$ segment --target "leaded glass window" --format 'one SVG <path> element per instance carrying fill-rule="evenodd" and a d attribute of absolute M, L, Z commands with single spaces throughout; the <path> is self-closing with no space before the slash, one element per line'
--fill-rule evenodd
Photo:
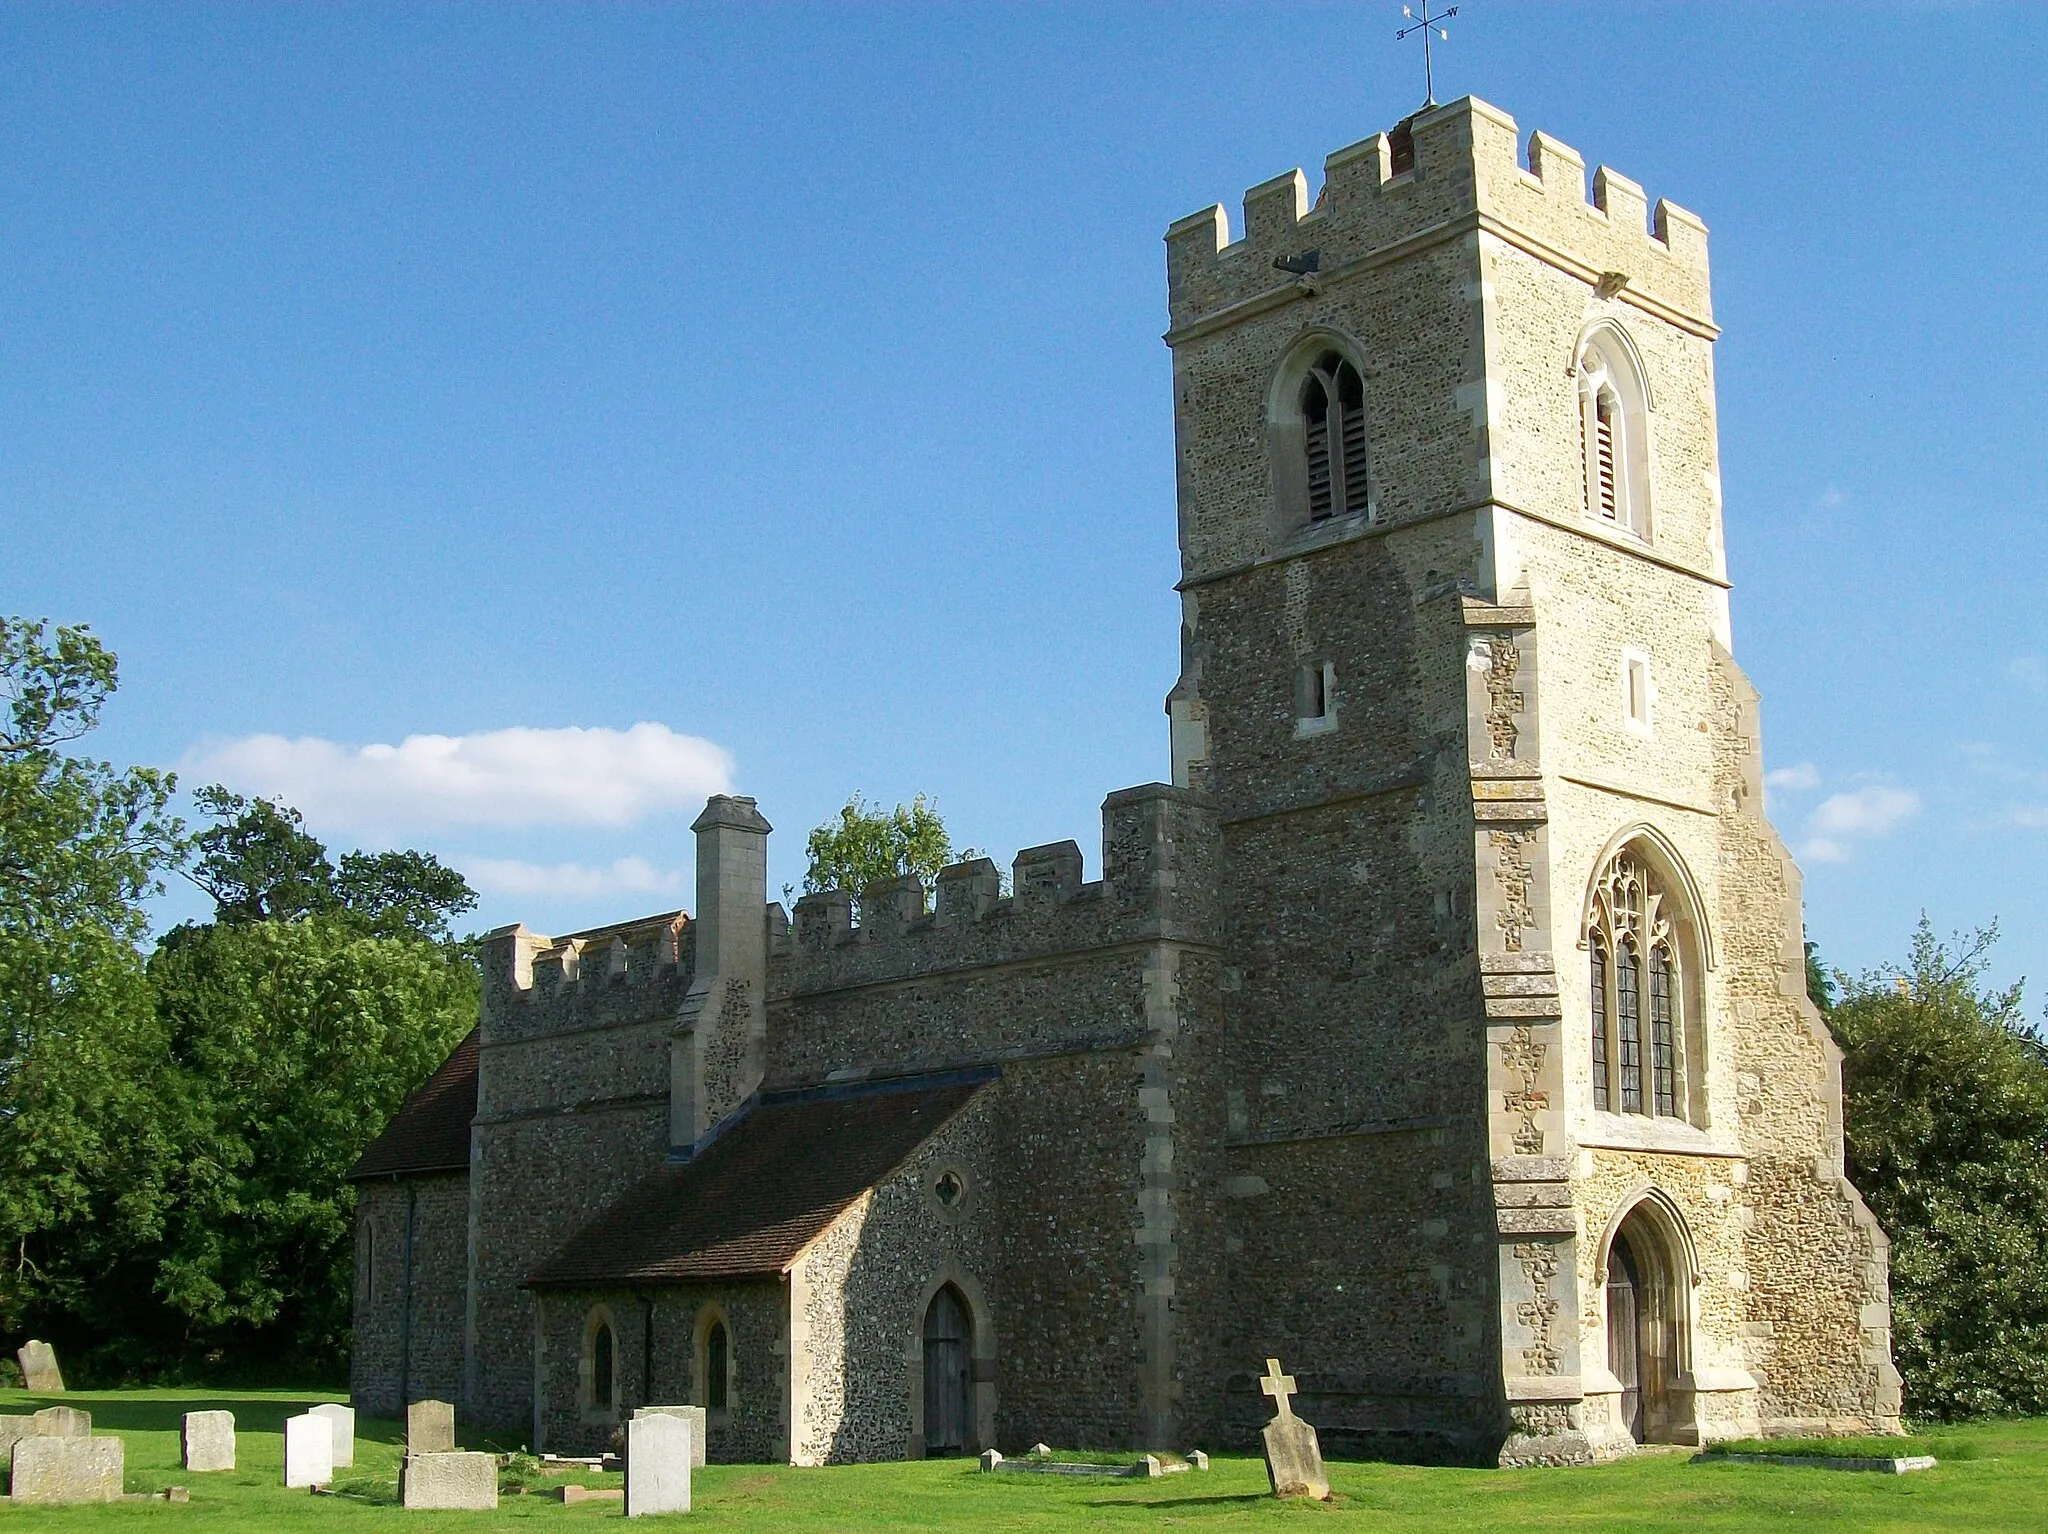
<path fill-rule="evenodd" d="M 1587 918 L 1585 944 L 1588 954 L 1590 1070 L 1593 1106 L 1597 1111 L 1661 1117 L 1685 1117 L 1684 961 L 1679 928 L 1673 925 L 1675 903 L 1644 861 L 1628 848 L 1613 857 L 1595 881 Z"/>

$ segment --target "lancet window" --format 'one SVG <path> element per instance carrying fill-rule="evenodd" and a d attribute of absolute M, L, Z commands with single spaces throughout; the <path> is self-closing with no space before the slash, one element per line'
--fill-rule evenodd
<path fill-rule="evenodd" d="M 1596 329 L 1583 345 L 1575 363 L 1581 424 L 1584 513 L 1593 519 L 1641 537 L 1649 536 L 1646 414 L 1647 392 L 1632 354 L 1614 331 L 1604 326 Z"/>
<path fill-rule="evenodd" d="M 1599 1111 L 1658 1117 L 1684 1117 L 1683 943 L 1671 894 L 1637 853 L 1625 848 L 1614 856 L 1595 881 L 1587 922 L 1591 1075 L 1594 1107 Z"/>
<path fill-rule="evenodd" d="M 1361 378 L 1355 367 L 1334 350 L 1320 356 L 1302 379 L 1300 399 L 1310 521 L 1323 521 L 1333 516 L 1366 511 L 1368 503 L 1368 453 Z"/>

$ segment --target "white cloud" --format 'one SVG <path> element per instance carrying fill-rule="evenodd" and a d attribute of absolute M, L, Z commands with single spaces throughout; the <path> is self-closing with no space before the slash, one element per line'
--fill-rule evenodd
<path fill-rule="evenodd" d="M 2029 829 L 2048 829 L 2048 804 L 2016 806 L 2009 811 L 2011 821 L 2018 826 Z"/>
<path fill-rule="evenodd" d="M 1797 791 L 1810 790 L 1819 786 L 1821 780 L 1819 770 L 1812 762 L 1804 762 L 1792 766 L 1773 770 L 1766 773 L 1764 780 L 1766 787 L 1774 790 Z"/>
<path fill-rule="evenodd" d="M 219 782 L 239 792 L 277 798 L 301 810 L 313 826 L 381 830 L 457 825 L 630 825 L 650 813 L 687 807 L 729 788 L 733 759 L 723 746 L 643 721 L 628 729 L 515 727 L 463 736 L 413 735 L 398 743 L 349 746 L 316 737 L 258 735 L 198 746 L 186 754 L 180 771 L 190 782 Z"/>
<path fill-rule="evenodd" d="M 1849 497 L 1838 487 L 1830 482 L 1816 499 L 1815 504 L 1818 509 L 1827 510 L 1837 509 L 1846 504 Z"/>
<path fill-rule="evenodd" d="M 1817 806 L 1807 821 L 1808 837 L 1798 850 L 1803 859 L 1815 862 L 1844 862 L 1850 858 L 1853 840 L 1878 838 L 1888 834 L 1921 809 L 1920 796 L 1915 792 L 1886 785 L 1870 785 L 1860 789 L 1834 794 Z"/>
<path fill-rule="evenodd" d="M 491 896 L 585 899 L 628 893 L 674 895 L 683 889 L 681 872 L 659 870 L 640 857 L 624 857 L 603 868 L 571 863 L 544 865 L 509 859 L 454 859 L 455 864 L 481 894 Z"/>

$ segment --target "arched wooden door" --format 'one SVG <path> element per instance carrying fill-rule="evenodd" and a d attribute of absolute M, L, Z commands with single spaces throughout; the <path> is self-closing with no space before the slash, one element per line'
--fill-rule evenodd
<path fill-rule="evenodd" d="M 1627 1240 L 1618 1233 L 1610 1249 L 1606 1292 L 1608 1367 L 1621 1383 L 1620 1409 L 1623 1426 L 1638 1443 L 1644 1441 L 1643 1399 L 1641 1373 L 1641 1278 Z"/>
<path fill-rule="evenodd" d="M 928 1308 L 923 1327 L 925 1450 L 928 1457 L 964 1453 L 971 1447 L 970 1390 L 970 1322 L 966 1302 L 950 1283 L 940 1288 Z"/>

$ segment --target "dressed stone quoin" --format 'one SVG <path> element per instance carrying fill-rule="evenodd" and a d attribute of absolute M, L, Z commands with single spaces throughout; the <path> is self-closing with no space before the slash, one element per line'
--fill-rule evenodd
<path fill-rule="evenodd" d="M 1324 1451 L 1489 1463 L 1576 1462 L 1744 1434 L 1896 1430 L 1885 1237 L 1843 1174 L 1839 1057 L 1804 992 L 1799 875 L 1763 814 L 1758 697 L 1733 659 L 1718 469 L 1706 228 L 1695 216 L 1583 160 L 1468 98 L 1330 155 L 1313 205 L 1299 170 L 1252 188 L 1237 232 L 1220 205 L 1174 223 L 1166 238 L 1182 575 L 1181 675 L 1168 696 L 1172 781 L 1109 794 L 1095 878 L 1072 840 L 1018 853 L 1010 895 L 986 858 L 869 890 L 766 899 L 767 821 L 751 799 L 714 797 L 698 820 L 695 908 L 557 938 L 505 927 L 486 938 L 480 1024 L 361 1159 L 352 1390 L 359 1410 L 445 1396 L 478 1431 L 568 1456 L 600 1453 L 645 1406 L 700 1407 L 708 1458 L 806 1464 L 1064 1446 L 1254 1449 L 1271 1413 L 1259 1370 L 1281 1356 Z"/>

